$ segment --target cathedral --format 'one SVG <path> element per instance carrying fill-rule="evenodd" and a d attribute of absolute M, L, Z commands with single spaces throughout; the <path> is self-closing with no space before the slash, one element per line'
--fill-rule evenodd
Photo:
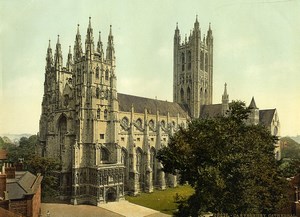
<path fill-rule="evenodd" d="M 173 102 L 170 102 L 118 93 L 116 84 L 117 76 L 114 40 L 111 25 L 105 53 L 100 34 L 95 42 L 90 18 L 86 33 L 85 41 L 83 46 L 78 24 L 73 51 L 69 48 L 67 60 L 64 66 L 60 41 L 58 37 L 53 56 L 50 40 L 46 56 L 44 91 L 40 121 L 38 152 L 41 156 L 53 157 L 59 160 L 63 166 L 59 172 L 61 199 L 69 199 L 73 205 L 86 203 L 95 205 L 123 199 L 125 194 L 137 195 L 141 192 L 151 192 L 155 189 L 163 189 L 177 186 L 177 176 L 163 173 L 162 164 L 156 160 L 157 150 L 168 144 L 169 136 L 173 135 L 180 126 L 185 127 L 190 119 L 208 116 L 212 117 L 224 114 L 229 108 L 229 100 L 226 84 L 224 89 L 221 104 L 212 104 L 213 84 L 213 35 L 210 25 L 206 36 L 201 35 L 201 30 L 197 18 L 190 35 L 182 41 L 178 26 L 176 26 L 174 37 L 173 84 Z M 279 135 L 279 121 L 276 109 L 264 110 L 259 110 L 253 97 L 250 105 L 251 109 L 251 115 L 249 119 L 256 124 L 261 123 L 267 126 L 274 135 Z M 275 157 L 280 157 L 277 149 Z"/>

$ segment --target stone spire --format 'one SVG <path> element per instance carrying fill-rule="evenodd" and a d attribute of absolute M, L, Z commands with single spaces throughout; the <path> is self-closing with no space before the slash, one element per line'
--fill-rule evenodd
<path fill-rule="evenodd" d="M 87 31 L 86 39 L 85 44 L 85 49 L 86 57 L 89 58 L 90 58 L 91 55 L 94 54 L 94 45 L 93 30 L 91 26 L 91 17 L 89 17 L 89 25 Z"/>
<path fill-rule="evenodd" d="M 194 38 L 199 38 L 200 41 L 201 39 L 200 40 L 201 36 L 201 33 L 198 20 L 198 16 L 197 14 L 196 19 L 194 24 L 193 35 L 196 37 Z"/>
<path fill-rule="evenodd" d="M 69 50 L 67 62 L 66 66 L 68 70 L 69 71 L 70 71 L 73 64 L 72 58 L 71 47 L 72 46 L 69 46 Z"/>
<path fill-rule="evenodd" d="M 99 30 L 99 37 L 97 45 L 97 52 L 99 53 L 101 58 L 103 58 L 103 53 L 104 55 L 103 49 L 103 45 L 101 39 L 101 33 Z"/>
<path fill-rule="evenodd" d="M 51 68 L 53 65 L 53 58 L 51 45 L 51 41 L 49 39 L 49 43 L 47 51 L 46 60 L 46 68 Z"/>
<path fill-rule="evenodd" d="M 225 115 L 226 115 L 226 114 L 229 109 L 229 96 L 227 92 L 227 83 L 225 83 L 224 86 L 224 92 L 222 96 L 222 114 Z"/>
<path fill-rule="evenodd" d="M 178 29 L 178 23 L 176 23 L 176 27 L 174 37 L 174 44 L 180 44 L 181 39 L 179 27 Z"/>
<path fill-rule="evenodd" d="M 79 25 L 78 23 L 77 29 L 77 33 L 75 38 L 74 49 L 74 62 L 76 62 L 80 60 L 82 56 L 83 52 L 82 49 L 81 36 L 79 30 Z"/>
<path fill-rule="evenodd" d="M 257 125 L 259 122 L 259 110 L 257 106 L 256 107 L 256 103 L 255 101 L 253 96 L 249 106 L 247 107 L 250 109 L 250 113 L 248 119 L 249 123 L 252 124 Z"/>
<path fill-rule="evenodd" d="M 59 39 L 59 35 L 58 34 L 57 45 L 56 43 L 55 58 L 54 56 L 55 62 L 55 68 L 58 69 L 62 67 L 63 63 L 63 59 L 62 55 L 61 46 Z"/>
<path fill-rule="evenodd" d="M 199 29 L 198 15 L 196 15 L 196 19 L 194 25 L 194 29 L 196 29 L 194 30 Z"/>
<path fill-rule="evenodd" d="M 212 46 L 213 40 L 213 36 L 211 28 L 211 23 L 209 23 L 209 28 L 207 32 L 207 36 L 206 41 L 207 45 L 211 44 Z"/>
<path fill-rule="evenodd" d="M 110 25 L 110 32 L 108 38 L 108 42 L 106 52 L 106 59 L 108 60 L 112 60 L 112 62 L 115 58 L 115 53 L 113 40 L 112 29 L 112 25 Z"/>

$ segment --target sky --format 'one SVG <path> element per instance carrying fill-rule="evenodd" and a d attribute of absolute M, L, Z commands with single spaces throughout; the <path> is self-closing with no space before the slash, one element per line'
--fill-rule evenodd
<path fill-rule="evenodd" d="M 102 41 L 106 49 L 109 26 L 112 25 L 116 55 L 117 92 L 172 101 L 173 65 L 173 37 L 177 21 L 182 38 L 189 34 L 198 15 L 202 35 L 206 33 L 211 22 L 214 40 L 214 84 L 213 103 L 220 103 L 225 81 L 226 83 L 230 100 L 241 100 L 249 104 L 253 95 L 258 108 L 263 109 L 276 108 L 280 119 L 282 136 L 300 136 L 300 1 L 296 0 L 215 0 L 207 1 L 197 0 L 193 1 L 161 0 L 86 0 L 80 1 L 38 0 L 0 0 L 0 134 L 9 133 L 25 133 L 36 134 L 39 129 L 47 47 L 50 39 L 53 51 L 59 34 L 65 65 L 69 46 L 73 48 L 77 26 L 79 24 L 83 42 L 84 42 L 90 16 L 96 42 L 98 38 L 98 32 L 101 31 Z"/>

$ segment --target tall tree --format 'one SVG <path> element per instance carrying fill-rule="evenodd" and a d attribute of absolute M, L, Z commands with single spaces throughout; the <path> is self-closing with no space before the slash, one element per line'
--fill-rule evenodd
<path fill-rule="evenodd" d="M 285 180 L 278 175 L 277 166 L 274 156 L 274 144 L 276 140 L 265 127 L 258 125 L 253 125 L 247 124 L 247 118 L 250 111 L 243 102 L 233 102 L 230 107 L 230 111 L 226 117 L 222 116 L 214 118 L 198 119 L 191 121 L 186 129 L 180 129 L 171 139 L 169 145 L 158 152 L 158 159 L 163 163 L 165 172 L 179 174 L 181 183 L 187 182 L 195 189 L 195 193 L 186 201 L 181 202 L 177 216 L 197 216 L 202 212 L 226 213 L 233 214 L 256 213 L 273 213 L 282 206 L 285 187 Z"/>

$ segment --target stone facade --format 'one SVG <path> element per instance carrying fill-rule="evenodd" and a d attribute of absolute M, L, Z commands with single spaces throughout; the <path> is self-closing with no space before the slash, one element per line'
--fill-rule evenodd
<path fill-rule="evenodd" d="M 212 104 L 213 81 L 213 40 L 212 31 L 210 25 L 206 37 L 201 38 L 201 33 L 198 20 L 196 19 L 191 35 L 182 42 L 178 26 L 175 28 L 174 43 L 173 98 L 174 102 L 170 102 L 122 94 L 117 92 L 116 81 L 117 77 L 114 44 L 111 26 L 105 56 L 100 35 L 97 43 L 94 42 L 93 30 L 90 19 L 85 40 L 85 50 L 83 51 L 79 26 L 76 33 L 73 55 L 70 48 L 66 63 L 64 67 L 60 42 L 58 37 L 54 56 L 49 42 L 46 58 L 44 90 L 40 123 L 38 152 L 43 156 L 58 158 L 62 164 L 62 169 L 60 173 L 60 188 L 61 196 L 70 199 L 73 204 L 89 203 L 96 205 L 110 201 L 117 201 L 123 199 L 126 193 L 136 195 L 142 192 L 152 192 L 154 188 L 164 189 L 168 186 L 173 187 L 177 185 L 177 176 L 163 173 L 162 166 L 156 159 L 157 150 L 168 144 L 169 136 L 174 134 L 180 126 L 185 127 L 189 119 L 202 117 L 208 112 L 212 112 L 216 106 L 221 105 L 221 115 L 228 109 L 229 98 L 227 92 L 223 94 L 222 104 Z"/>

